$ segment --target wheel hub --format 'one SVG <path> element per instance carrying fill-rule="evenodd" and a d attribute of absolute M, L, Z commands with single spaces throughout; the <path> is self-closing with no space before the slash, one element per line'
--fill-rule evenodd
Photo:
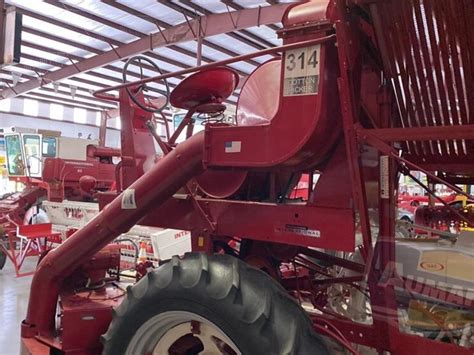
<path fill-rule="evenodd" d="M 237 355 L 241 353 L 233 342 L 218 326 L 206 319 L 196 314 L 183 311 L 168 311 L 151 318 L 138 329 L 135 335 L 132 339 L 127 349 L 127 354 L 151 354 L 155 355 L 170 354 L 185 354 L 214 355 Z"/>

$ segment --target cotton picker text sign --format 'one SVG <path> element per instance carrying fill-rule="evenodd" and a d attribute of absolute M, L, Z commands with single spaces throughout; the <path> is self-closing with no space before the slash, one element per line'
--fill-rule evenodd
<path fill-rule="evenodd" d="M 320 45 L 316 45 L 314 46 L 285 51 L 284 74 L 284 91 L 283 96 L 289 96 L 312 95 L 318 93 L 319 77 Z"/>

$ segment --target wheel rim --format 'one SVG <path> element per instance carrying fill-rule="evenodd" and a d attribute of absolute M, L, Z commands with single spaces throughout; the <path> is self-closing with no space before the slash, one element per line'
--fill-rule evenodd
<path fill-rule="evenodd" d="M 171 354 L 190 353 L 202 355 L 214 355 L 218 354 L 233 355 L 240 355 L 241 353 L 237 347 L 233 342 L 218 326 L 206 319 L 196 314 L 184 311 L 169 311 L 157 315 L 153 317 L 146 322 L 138 329 L 128 345 L 126 355 L 145 354 L 151 354 L 156 355 Z"/>

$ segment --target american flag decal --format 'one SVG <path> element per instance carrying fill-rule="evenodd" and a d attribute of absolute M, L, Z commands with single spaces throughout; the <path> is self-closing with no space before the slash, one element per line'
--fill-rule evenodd
<path fill-rule="evenodd" d="M 225 152 L 228 153 L 237 153 L 241 152 L 241 141 L 228 141 L 230 142 L 225 142 Z"/>

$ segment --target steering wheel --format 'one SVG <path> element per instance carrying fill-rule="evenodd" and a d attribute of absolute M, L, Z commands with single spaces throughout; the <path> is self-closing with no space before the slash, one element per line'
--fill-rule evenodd
<path fill-rule="evenodd" d="M 146 92 L 148 89 L 146 84 L 141 84 L 138 89 L 134 94 L 129 87 L 125 87 L 127 93 L 132 101 L 139 107 L 143 110 L 149 112 L 156 113 L 160 112 L 167 107 L 169 103 L 169 99 L 170 91 L 169 85 L 166 79 L 163 79 L 166 90 L 165 96 L 166 100 L 164 104 L 157 108 L 149 99 L 145 97 L 145 100 L 148 100 L 148 103 L 143 103 L 138 100 L 138 94 L 142 92 Z M 136 64 L 140 69 L 140 80 L 144 79 L 142 62 L 145 62 L 149 64 L 154 68 L 162 75 L 162 72 L 158 65 L 148 58 L 144 56 L 134 56 L 127 60 L 122 71 L 123 81 L 125 84 L 127 81 L 127 73 L 129 65 Z"/>

